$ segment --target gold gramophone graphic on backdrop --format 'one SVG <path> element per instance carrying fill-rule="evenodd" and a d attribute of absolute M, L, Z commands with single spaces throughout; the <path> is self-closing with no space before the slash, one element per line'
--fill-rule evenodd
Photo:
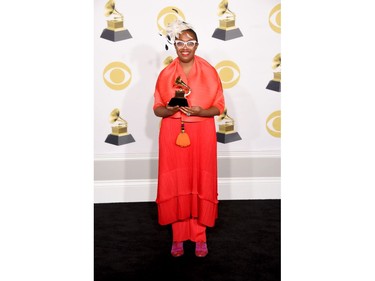
<path fill-rule="evenodd" d="M 105 141 L 107 143 L 109 143 L 115 145 L 121 145 L 133 142 L 135 142 L 135 141 L 131 134 L 128 133 L 128 122 L 121 117 L 120 118 L 120 113 L 119 109 L 115 108 L 110 114 L 109 121 L 112 125 L 112 133 L 108 135 Z"/>
<path fill-rule="evenodd" d="M 169 56 L 165 58 L 163 62 L 163 67 L 165 67 L 169 65 L 169 64 L 173 62 L 173 60 L 174 60 L 172 56 Z"/>
<path fill-rule="evenodd" d="M 191 92 L 191 88 L 182 80 L 180 76 L 178 76 L 175 81 L 175 86 L 177 86 L 177 90 L 175 92 L 175 97 L 174 97 L 169 101 L 168 105 L 171 106 L 178 106 L 185 107 L 183 106 L 189 107 L 188 102 L 186 98 Z"/>
<path fill-rule="evenodd" d="M 242 139 L 238 133 L 234 129 L 234 119 L 230 117 L 227 113 L 227 109 L 225 108 L 224 112 L 218 118 L 219 126 L 219 130 L 217 133 L 217 141 L 221 143 L 227 143 L 237 141 Z"/>
<path fill-rule="evenodd" d="M 272 90 L 274 91 L 281 92 L 281 55 L 279 52 L 273 59 L 272 68 L 274 71 L 274 77 L 273 79 L 269 81 L 268 86 L 267 84 L 266 89 Z"/>
<path fill-rule="evenodd" d="M 132 38 L 131 34 L 128 30 L 124 28 L 124 24 L 123 20 L 124 18 L 122 14 L 116 10 L 115 6 L 115 2 L 114 0 L 110 0 L 106 3 L 105 8 L 105 13 L 104 13 L 106 17 L 112 16 L 112 18 L 108 20 L 107 21 L 107 28 L 104 29 L 101 35 L 101 38 L 109 40 L 114 42 Z"/>
<path fill-rule="evenodd" d="M 228 5 L 228 0 L 222 0 L 219 5 L 218 9 L 219 21 L 219 27 L 215 29 L 214 33 L 213 33 L 212 37 L 225 41 L 233 39 L 240 37 L 244 36 L 243 35 L 239 28 L 238 29 L 235 25 L 236 14 L 229 10 Z"/>

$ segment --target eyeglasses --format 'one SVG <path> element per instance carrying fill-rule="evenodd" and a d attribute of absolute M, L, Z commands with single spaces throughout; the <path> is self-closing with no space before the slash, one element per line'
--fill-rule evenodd
<path fill-rule="evenodd" d="M 199 43 L 195 40 L 191 40 L 186 42 L 185 41 L 177 40 L 176 39 L 175 44 L 177 47 L 178 48 L 183 48 L 185 46 L 189 47 L 187 48 L 192 48 L 197 44 Z"/>

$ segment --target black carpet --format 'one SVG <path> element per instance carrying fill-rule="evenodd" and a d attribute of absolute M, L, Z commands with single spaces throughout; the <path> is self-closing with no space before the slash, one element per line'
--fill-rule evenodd
<path fill-rule="evenodd" d="M 107 203 L 94 205 L 94 281 L 162 280 L 195 281 L 275 281 L 281 279 L 281 264 L 280 257 L 281 253 L 280 220 L 281 200 L 222 200 L 219 204 L 219 217 L 214 228 L 207 228 L 207 242 L 209 253 L 205 258 L 197 258 L 194 254 L 194 243 L 186 241 L 184 246 L 185 254 L 181 257 L 175 258 L 170 255 L 172 236 L 170 226 L 160 226 L 157 221 L 157 208 L 155 202 L 129 203 Z"/>

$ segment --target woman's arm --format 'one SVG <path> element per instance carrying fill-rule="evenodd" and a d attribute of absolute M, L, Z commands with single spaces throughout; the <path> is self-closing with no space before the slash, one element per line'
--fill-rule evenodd
<path fill-rule="evenodd" d="M 221 114 L 220 113 L 219 109 L 217 107 L 213 106 L 207 109 L 204 109 L 199 106 L 193 106 L 191 107 L 181 107 L 180 110 L 184 113 L 189 116 L 210 117 L 217 115 Z"/>
<path fill-rule="evenodd" d="M 167 117 L 171 116 L 176 113 L 179 109 L 179 107 L 177 106 L 172 107 L 168 106 L 160 106 L 154 109 L 154 114 L 159 117 Z"/>

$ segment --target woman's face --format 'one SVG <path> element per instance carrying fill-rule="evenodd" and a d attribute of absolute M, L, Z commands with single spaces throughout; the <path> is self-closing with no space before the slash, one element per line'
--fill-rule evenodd
<path fill-rule="evenodd" d="M 176 52 L 181 62 L 187 63 L 193 60 L 195 53 L 196 50 L 198 46 L 198 45 L 197 41 L 193 47 L 188 47 L 186 43 L 181 47 L 177 46 L 176 42 L 181 41 L 185 42 L 192 41 L 196 41 L 195 37 L 191 32 L 187 31 L 183 31 L 175 41 L 175 46 Z"/>

